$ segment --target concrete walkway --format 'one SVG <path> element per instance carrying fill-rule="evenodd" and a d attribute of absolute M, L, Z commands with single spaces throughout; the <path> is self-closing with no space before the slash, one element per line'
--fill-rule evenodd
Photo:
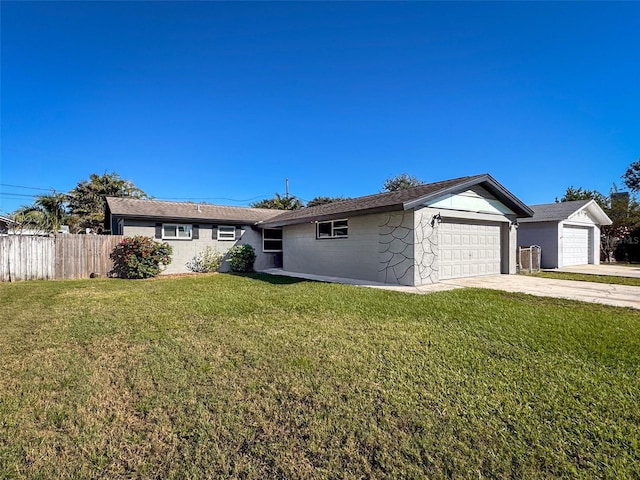
<path fill-rule="evenodd" d="M 623 277 L 640 278 L 640 265 L 635 265 L 631 266 L 611 264 L 602 264 L 598 265 L 584 265 L 563 267 L 557 270 L 550 270 L 554 271 L 600 275 L 618 276 Z"/>
<path fill-rule="evenodd" d="M 578 300 L 580 301 L 640 309 L 640 287 L 579 281 L 563 280 L 515 275 L 491 275 L 493 276 L 475 277 L 442 281 L 450 286 L 463 287 L 486 288 L 511 292 L 517 292 L 540 296 Z"/>
<path fill-rule="evenodd" d="M 382 283 L 363 280 L 308 274 L 287 272 L 280 269 L 269 269 L 262 272 L 274 275 L 279 275 L 306 279 L 315 281 L 346 284 L 404 292 L 422 294 L 468 287 L 477 288 L 485 288 L 513 292 L 524 293 L 538 296 L 571 299 L 587 302 L 640 309 L 640 287 L 565 280 L 559 280 L 521 275 L 496 275 L 448 280 L 435 284 L 416 287 L 391 285 Z"/>

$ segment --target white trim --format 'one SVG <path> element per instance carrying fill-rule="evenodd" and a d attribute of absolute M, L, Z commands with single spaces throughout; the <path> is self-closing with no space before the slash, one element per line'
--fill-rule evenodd
<path fill-rule="evenodd" d="M 217 232 L 216 239 L 220 241 L 236 241 L 236 227 L 228 225 L 217 225 Z M 221 229 L 226 229 L 228 232 L 221 232 Z M 232 232 L 228 231 L 232 229 Z"/>
<path fill-rule="evenodd" d="M 348 218 L 340 219 L 325 221 L 320 221 L 316 222 L 316 239 L 322 240 L 323 239 L 348 238 Z M 320 236 L 319 231 L 321 224 L 330 224 L 330 228 L 331 234 L 329 235 Z M 336 235 L 336 230 L 345 230 L 346 234 L 344 235 Z M 335 224 L 339 222 L 345 222 L 345 225 L 336 227 Z"/>
<path fill-rule="evenodd" d="M 192 233 L 193 229 L 191 224 L 180 224 L 162 223 L 162 240 L 192 240 Z M 166 227 L 175 227 L 176 232 L 176 236 L 166 236 L 165 231 Z M 181 227 L 183 228 L 185 233 L 188 233 L 188 236 L 179 236 L 178 233 Z"/>
<path fill-rule="evenodd" d="M 281 232 L 282 233 L 283 232 L 282 227 L 278 227 L 280 228 L 266 228 L 262 229 L 262 251 L 266 253 L 279 253 L 283 251 L 282 245 L 283 241 L 283 238 L 277 239 L 269 238 L 271 239 L 266 239 L 268 241 L 279 241 L 281 246 L 280 250 L 266 249 L 265 250 L 265 231 L 270 230 L 277 230 Z"/>

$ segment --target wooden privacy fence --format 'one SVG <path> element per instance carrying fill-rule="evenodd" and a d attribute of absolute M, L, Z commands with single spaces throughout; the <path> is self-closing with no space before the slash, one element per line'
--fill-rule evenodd
<path fill-rule="evenodd" d="M 113 263 L 109 257 L 114 247 L 125 237 L 118 235 L 74 235 L 67 234 L 47 237 L 24 235 L 9 235 L 0 237 L 0 281 L 11 281 L 41 279 L 69 279 L 88 278 L 93 274 L 104 276 L 113 269 Z"/>

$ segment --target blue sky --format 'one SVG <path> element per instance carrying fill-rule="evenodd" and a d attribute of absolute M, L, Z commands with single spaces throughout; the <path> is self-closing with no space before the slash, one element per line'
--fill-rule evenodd
<path fill-rule="evenodd" d="M 495 3 L 365 2 L 350 3 L 96 2 L 1 2 L 1 109 L 0 212 L 9 212 L 50 188 L 66 192 L 92 173 L 116 172 L 156 198 L 243 205 L 284 192 L 285 178 L 289 178 L 291 193 L 306 201 L 318 195 L 358 196 L 378 192 L 386 178 L 405 172 L 428 182 L 487 172 L 528 204 L 551 202 L 571 185 L 608 192 L 629 164 L 640 157 L 640 2 Z"/>

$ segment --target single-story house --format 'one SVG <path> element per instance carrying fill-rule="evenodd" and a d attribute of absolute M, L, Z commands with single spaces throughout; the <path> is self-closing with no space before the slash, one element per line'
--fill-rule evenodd
<path fill-rule="evenodd" d="M 382 193 L 291 211 L 284 211 L 109 197 L 107 204 L 112 233 L 130 236 L 140 234 L 168 241 L 174 246 L 174 259 L 166 273 L 185 271 L 185 263 L 208 244 L 224 252 L 234 243 L 250 243 L 256 251 L 256 270 L 278 267 L 286 271 L 367 280 L 381 283 L 417 286 L 451 278 L 516 272 L 516 219 L 534 215 L 529 208 L 487 173 L 422 185 L 399 191 Z"/>
<path fill-rule="evenodd" d="M 399 191 L 382 193 L 283 213 L 263 223 L 263 228 L 283 228 L 283 267 L 285 271 L 369 280 L 390 284 L 417 286 L 453 278 L 504 273 L 516 273 L 516 218 L 532 215 L 532 211 L 488 174 L 483 174 L 422 185 Z"/>
<path fill-rule="evenodd" d="M 594 200 L 579 200 L 530 206 L 534 213 L 532 217 L 518 218 L 518 244 L 522 246 L 537 245 L 541 247 L 541 267 L 550 269 L 573 265 L 594 264 L 600 264 L 600 225 L 611 225 L 612 221 Z"/>
<path fill-rule="evenodd" d="M 168 274 L 189 272 L 185 264 L 206 248 L 211 247 L 222 253 L 226 253 L 231 247 L 239 243 L 250 244 L 256 251 L 255 269 L 259 270 L 282 266 L 282 229 L 268 230 L 257 225 L 283 212 L 279 210 L 263 209 L 182 202 L 171 202 L 136 199 L 128 197 L 107 197 L 106 202 L 106 223 L 112 234 L 129 236 L 144 235 L 169 243 L 173 248 L 172 262 L 163 273 Z M 224 262 L 220 271 L 228 270 L 229 266 Z"/>

